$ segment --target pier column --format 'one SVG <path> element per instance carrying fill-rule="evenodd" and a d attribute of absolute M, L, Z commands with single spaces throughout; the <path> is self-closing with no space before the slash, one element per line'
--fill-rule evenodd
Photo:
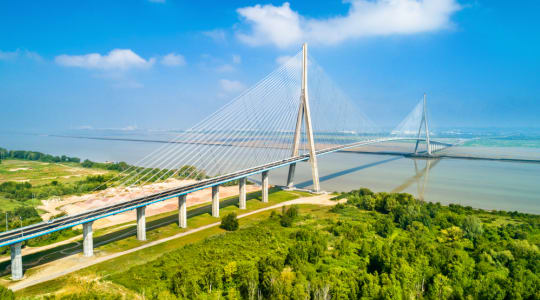
<path fill-rule="evenodd" d="M 93 230 L 92 228 L 93 222 L 83 223 L 83 252 L 84 256 L 89 257 L 93 256 Z"/>
<path fill-rule="evenodd" d="M 264 171 L 263 173 L 262 171 L 262 202 L 267 203 L 268 201 L 268 190 L 269 186 L 268 175 L 268 171 Z"/>
<path fill-rule="evenodd" d="M 179 227 L 183 228 L 187 228 L 187 214 L 186 203 L 187 195 L 180 195 L 178 198 L 178 203 L 179 213 L 178 218 L 179 216 Z"/>
<path fill-rule="evenodd" d="M 145 212 L 146 206 L 142 206 L 144 207 L 139 207 L 136 209 L 137 213 L 137 239 L 141 241 L 145 241 L 146 239 L 146 223 Z"/>
<path fill-rule="evenodd" d="M 246 177 L 244 177 L 239 179 L 239 208 L 242 209 L 246 209 Z"/>
<path fill-rule="evenodd" d="M 219 216 L 219 185 L 217 185 L 212 187 L 212 216 L 218 218 Z"/>
<path fill-rule="evenodd" d="M 11 250 L 11 266 L 12 280 L 20 280 L 24 277 L 23 276 L 22 251 L 21 253 L 22 242 L 18 242 L 18 243 L 13 244 L 10 246 Z"/>
<path fill-rule="evenodd" d="M 294 177 L 295 173 L 296 163 L 294 163 L 289 166 L 289 170 L 287 180 L 287 187 L 289 188 L 293 188 L 294 186 Z"/>

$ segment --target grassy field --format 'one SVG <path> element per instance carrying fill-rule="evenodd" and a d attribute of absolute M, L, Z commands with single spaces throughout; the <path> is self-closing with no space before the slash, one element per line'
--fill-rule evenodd
<path fill-rule="evenodd" d="M 80 180 L 85 176 L 103 174 L 104 174 L 110 171 L 80 167 L 75 163 L 49 163 L 37 161 L 33 161 L 12 159 L 2 160 L 0 164 L 0 183 L 7 181 L 28 182 L 33 185 L 40 185 L 48 183 L 55 180 L 64 183 L 74 182 Z"/>
<path fill-rule="evenodd" d="M 147 218 L 147 241 L 140 241 L 135 238 L 136 228 L 135 222 L 130 222 L 94 231 L 94 237 L 95 253 L 97 257 L 130 249 L 144 244 L 180 233 L 187 230 L 214 223 L 220 220 L 211 216 L 211 204 L 202 204 L 188 208 L 188 229 L 180 229 L 177 224 L 178 216 L 176 211 L 161 214 Z M 222 216 L 230 212 L 235 212 L 239 214 L 255 210 L 282 202 L 310 195 L 309 193 L 299 192 L 282 191 L 276 188 L 271 188 L 269 195 L 269 202 L 264 204 L 261 200 L 261 192 L 248 193 L 247 200 L 247 209 L 240 211 L 237 206 L 238 197 L 231 197 L 224 199 L 220 202 L 220 215 Z M 60 259 L 68 253 L 81 250 L 80 239 L 54 248 L 23 256 L 25 265 L 37 266 L 25 269 L 25 276 L 30 276 L 40 270 L 40 265 Z M 151 254 L 145 254 L 141 258 L 138 253 L 128 254 L 137 258 L 121 263 L 122 267 L 127 267 L 153 259 L 168 251 L 177 249 L 177 240 L 165 244 L 173 243 L 169 246 L 157 246 L 151 247 Z M 5 271 L 10 261 L 4 261 L 0 266 L 1 281 L 5 284 L 9 282 L 9 272 Z M 224 231 L 216 227 L 207 231 L 212 235 Z M 190 235 L 181 239 L 188 241 L 194 237 Z M 112 261 L 113 269 L 118 269 L 118 265 Z M 207 237 L 206 233 L 199 233 L 193 234 Z"/>
<path fill-rule="evenodd" d="M 22 182 L 28 182 L 34 186 L 44 185 L 56 181 L 63 184 L 76 182 L 83 179 L 89 175 L 97 175 L 110 173 L 111 171 L 88 168 L 83 168 L 74 163 L 50 163 L 37 161 L 33 161 L 13 159 L 5 159 L 0 164 L 0 184 L 7 181 Z M 17 201 L 12 199 L 8 199 L 0 195 L 0 209 L 4 211 L 10 211 L 21 206 L 30 206 L 34 207 L 40 205 L 40 200 L 36 199 L 31 199 L 23 201 Z"/>

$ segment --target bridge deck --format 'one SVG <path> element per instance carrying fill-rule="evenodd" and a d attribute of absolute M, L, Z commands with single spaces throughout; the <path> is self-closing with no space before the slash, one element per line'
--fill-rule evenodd
<path fill-rule="evenodd" d="M 158 193 L 103 207 L 93 210 L 40 223 L 29 225 L 28 226 L 0 233 L 0 246 L 4 246 L 9 245 L 71 227 L 124 212 L 176 197 L 221 184 L 265 171 L 308 160 L 310 154 L 305 154 L 299 156 L 293 157 L 244 170 L 204 180 L 188 185 L 168 190 Z M 381 138 L 333 147 L 317 151 L 315 155 L 323 155 L 347 149 L 381 142 L 401 140 L 418 140 L 414 138 Z"/>

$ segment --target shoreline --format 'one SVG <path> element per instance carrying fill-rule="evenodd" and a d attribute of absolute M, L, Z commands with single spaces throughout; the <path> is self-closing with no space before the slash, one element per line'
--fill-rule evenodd
<path fill-rule="evenodd" d="M 475 160 L 497 161 L 504 162 L 508 162 L 531 163 L 540 164 L 540 159 L 529 159 L 513 158 L 491 157 L 468 156 L 452 155 L 444 154 L 440 155 L 434 154 L 436 155 L 429 156 L 421 154 L 415 154 L 406 152 L 392 151 L 383 151 L 379 152 L 375 151 L 349 150 L 336 151 L 339 153 L 364 154 L 373 155 L 380 155 L 401 156 L 416 159 L 438 159 L 445 158 L 452 159 Z"/>

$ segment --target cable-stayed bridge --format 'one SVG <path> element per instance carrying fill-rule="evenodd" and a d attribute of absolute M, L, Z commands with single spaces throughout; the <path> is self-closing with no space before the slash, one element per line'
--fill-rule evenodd
<path fill-rule="evenodd" d="M 137 211 L 137 239 L 146 240 L 145 206 L 172 198 L 178 198 L 178 225 L 183 228 L 187 227 L 186 195 L 201 189 L 212 188 L 212 215 L 219 218 L 219 186 L 229 182 L 239 180 L 239 209 L 246 209 L 246 178 L 260 173 L 262 177 L 262 201 L 267 203 L 269 185 L 268 172 L 275 168 L 288 167 L 287 187 L 293 188 L 296 164 L 303 161 L 309 161 L 312 173 L 313 191 L 320 192 L 317 157 L 340 151 L 386 142 L 411 142 L 415 145 L 413 155 L 429 156 L 453 145 L 430 138 L 426 99 L 425 95 L 406 118 L 390 133 L 382 133 L 338 86 L 330 79 L 319 65 L 307 55 L 307 44 L 302 50 L 262 80 L 197 124 L 163 145 L 111 180 L 115 185 L 128 191 L 151 182 L 166 180 L 170 178 L 194 179 L 178 187 L 129 200 L 108 199 L 109 205 L 92 210 L 0 233 L 0 246 L 11 245 L 11 268 L 13 281 L 23 279 L 22 256 L 22 241 L 83 224 L 83 251 L 85 256 L 93 256 L 92 224 L 95 220 L 132 210 Z"/>

